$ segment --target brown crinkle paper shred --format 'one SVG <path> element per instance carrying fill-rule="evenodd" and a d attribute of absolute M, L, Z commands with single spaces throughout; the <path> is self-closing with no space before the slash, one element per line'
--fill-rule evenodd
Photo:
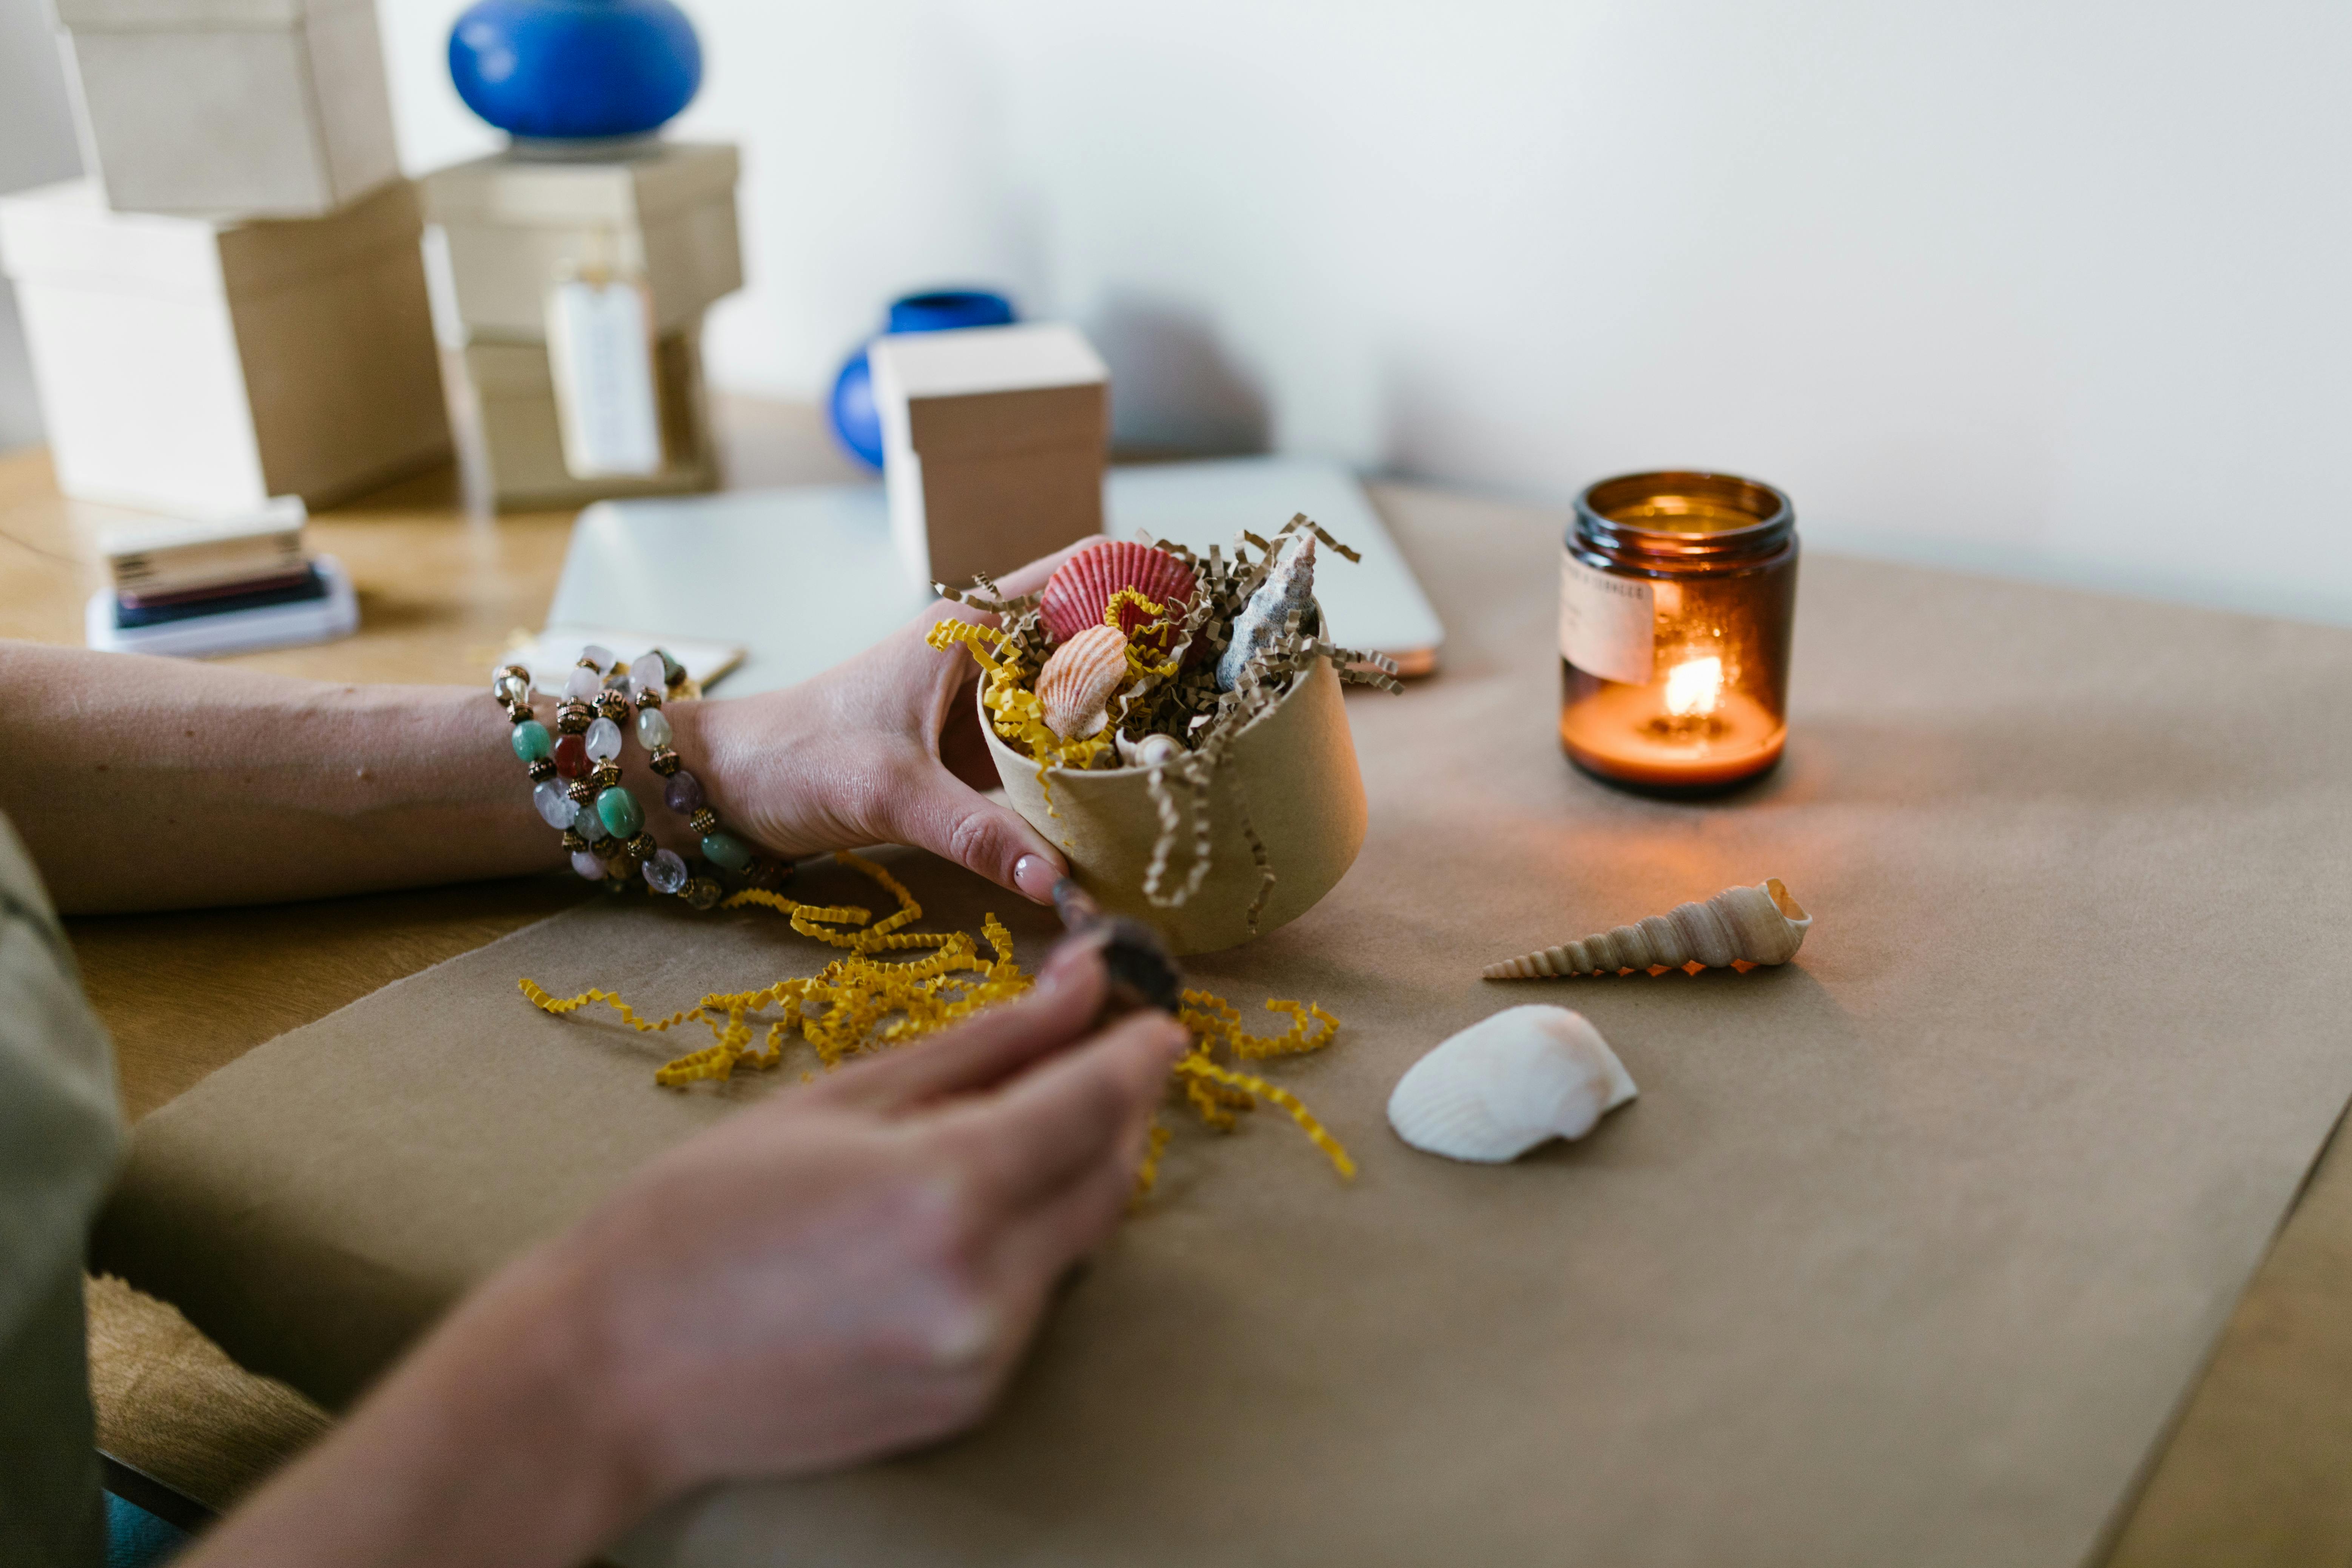
<path fill-rule="evenodd" d="M 1320 625 L 1293 613 L 1278 635 L 1245 669 L 1233 692 L 1219 691 L 1214 681 L 1217 658 L 1232 640 L 1234 623 L 1295 535 L 1305 531 L 1351 564 L 1361 556 L 1300 512 L 1267 539 L 1244 531 L 1230 559 L 1213 544 L 1205 554 L 1139 531 L 1138 538 L 1185 562 L 1197 577 L 1193 602 L 1171 646 L 1171 675 L 1148 668 L 1114 699 L 1111 731 L 1133 742 L 1156 732 L 1175 737 L 1188 749 L 1178 759 L 1150 771 L 1146 783 L 1160 823 L 1142 891 L 1155 908 L 1178 909 L 1198 891 L 1211 868 L 1211 782 L 1244 730 L 1276 706 L 1318 658 L 1328 658 L 1341 680 L 1399 692 L 1395 663 L 1382 655 L 1339 647 L 1323 638 Z M 999 616 L 1005 638 L 999 654 L 1017 658 L 1033 679 L 1053 648 L 1038 613 L 1039 595 L 1003 597 L 983 575 L 968 590 L 934 585 L 947 598 Z M 1277 878 L 1236 774 L 1234 781 L 1242 830 L 1259 872 L 1259 886 L 1246 916 L 1252 933 Z M 1181 876 L 1171 873 L 1178 847 L 1189 835 L 1191 854 Z M 1200 658 L 1185 658 L 1197 644 L 1206 650 Z M 1024 747 L 1019 735 L 1005 734 L 1008 744 Z"/>

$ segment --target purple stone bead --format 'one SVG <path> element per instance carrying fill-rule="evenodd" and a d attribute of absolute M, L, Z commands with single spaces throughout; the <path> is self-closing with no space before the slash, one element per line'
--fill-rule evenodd
<path fill-rule="evenodd" d="M 689 816 L 705 804 L 705 794 L 698 779 L 689 772 L 681 770 L 669 778 L 665 790 L 664 802 L 673 812 L 682 816 Z"/>
<path fill-rule="evenodd" d="M 593 880 L 601 879 L 604 874 L 604 864 L 596 855 L 585 850 L 573 852 L 571 858 L 571 864 L 575 872 L 583 879 Z"/>

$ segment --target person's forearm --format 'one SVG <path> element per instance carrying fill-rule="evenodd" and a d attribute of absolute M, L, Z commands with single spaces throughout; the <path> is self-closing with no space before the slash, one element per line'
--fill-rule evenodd
<path fill-rule="evenodd" d="M 310 1568 L 329 1563 L 346 1568 L 572 1568 L 661 1498 L 663 1488 L 626 1458 L 631 1443 L 593 1399 L 594 1318 L 576 1297 L 561 1248 L 525 1259 L 445 1324 L 336 1430 L 197 1542 L 187 1568 Z"/>
<path fill-rule="evenodd" d="M 328 685 L 197 663 L 8 642 L 0 646 L 0 720 L 8 762 L 0 771 L 0 799 L 61 909 L 72 912 L 185 907 L 284 900 L 521 873 L 562 865 L 561 839 L 533 811 L 525 769 L 511 752 L 506 721 L 482 688 Z"/>

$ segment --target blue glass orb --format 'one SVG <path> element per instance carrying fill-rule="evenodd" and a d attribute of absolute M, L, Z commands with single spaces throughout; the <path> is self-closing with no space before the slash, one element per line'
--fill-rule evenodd
<path fill-rule="evenodd" d="M 478 0 L 454 25 L 448 46 L 449 69 L 461 99 L 483 120 L 518 138 L 555 141 L 619 138 L 648 133 L 676 116 L 690 101 L 701 82 L 701 52 L 692 25 L 672 0 Z"/>
<path fill-rule="evenodd" d="M 935 290 L 902 297 L 889 305 L 886 332 L 903 333 L 1012 324 L 1017 317 L 1009 300 L 1002 294 L 979 289 Z M 868 468 L 878 470 L 884 466 L 883 439 L 872 388 L 870 365 L 866 347 L 861 345 L 844 364 L 835 380 L 828 407 L 830 426 L 845 449 Z"/>

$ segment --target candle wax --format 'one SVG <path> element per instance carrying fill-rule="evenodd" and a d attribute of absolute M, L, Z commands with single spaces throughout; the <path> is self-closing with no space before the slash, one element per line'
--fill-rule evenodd
<path fill-rule="evenodd" d="M 1762 771 L 1780 756 L 1787 727 L 1763 706 L 1736 688 L 1719 692 L 1706 712 L 1670 713 L 1657 687 L 1624 685 L 1605 682 L 1565 707 L 1560 719 L 1561 740 L 1575 763 L 1598 774 L 1632 783 L 1664 786 L 1705 786 L 1732 783 Z"/>

